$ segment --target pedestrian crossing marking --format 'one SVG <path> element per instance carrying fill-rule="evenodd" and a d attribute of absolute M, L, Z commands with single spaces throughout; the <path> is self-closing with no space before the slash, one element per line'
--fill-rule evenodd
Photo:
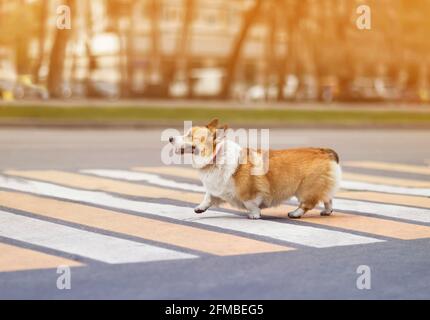
<path fill-rule="evenodd" d="M 261 236 L 280 241 L 318 248 L 364 244 L 379 242 L 383 240 L 370 237 L 354 235 L 349 233 L 306 226 L 264 220 L 256 222 L 239 216 L 235 214 L 212 210 L 207 211 L 204 215 L 198 216 L 193 213 L 191 208 L 168 204 L 138 200 L 132 200 L 102 192 L 79 190 L 44 182 L 10 178 L 0 177 L 0 187 L 23 192 L 29 192 L 34 194 L 47 196 L 117 209 L 149 214 L 178 221 L 186 221 L 192 224 L 197 224 L 219 228 L 223 230 L 230 230 L 253 236 Z"/>
<path fill-rule="evenodd" d="M 164 178 L 155 174 L 142 173 L 134 171 L 123 170 L 101 169 L 90 169 L 86 170 L 80 170 L 81 173 L 93 175 L 105 178 L 110 178 L 119 180 L 123 180 L 135 182 L 145 182 L 157 186 L 170 188 L 191 191 L 201 192 L 205 192 L 205 188 L 203 186 L 189 183 L 180 183 L 173 180 Z"/>
<path fill-rule="evenodd" d="M 192 169 L 175 166 L 166 166 L 164 167 L 138 167 L 132 168 L 132 170 L 150 173 L 168 175 L 172 176 L 197 180 L 199 179 L 198 173 L 196 170 Z"/>
<path fill-rule="evenodd" d="M 387 177 L 380 176 L 359 174 L 353 173 L 343 172 L 343 179 L 349 179 L 347 180 L 366 182 L 381 184 L 385 184 L 395 186 L 419 188 L 426 188 L 430 187 L 430 182 L 422 180 L 402 179 Z M 162 174 L 191 179 L 199 179 L 197 171 L 192 169 L 179 167 L 175 166 L 169 167 L 137 167 L 133 168 L 133 170 L 150 173 L 158 174 Z M 428 169 L 430 172 L 430 169 L 423 167 L 423 169 Z"/>
<path fill-rule="evenodd" d="M 330 217 L 321 217 L 316 209 L 309 212 L 299 221 L 291 222 L 287 217 L 287 213 L 295 208 L 291 204 L 263 210 L 264 219 L 257 222 L 248 220 L 228 204 L 221 207 L 234 213 L 211 210 L 202 215 L 195 215 L 191 207 L 134 200 L 123 196 L 132 196 L 179 201 L 196 205 L 202 200 L 204 189 L 200 184 L 174 181 L 175 177 L 198 180 L 198 173 L 193 169 L 177 167 L 137 167 L 130 170 L 81 170 L 83 174 L 51 170 L 7 171 L 7 175 L 40 181 L 24 180 L 0 176 L 0 188 L 17 191 L 0 191 L 0 232 L 0 236 L 108 263 L 125 263 L 197 258 L 198 254 L 183 253 L 181 249 L 223 256 L 287 251 L 296 250 L 295 245 L 319 248 L 372 243 L 385 241 L 378 237 L 405 240 L 430 238 L 430 226 L 417 224 L 412 221 L 430 223 L 430 184 L 424 180 L 403 179 L 352 173 L 344 173 L 343 189 L 336 195 L 335 208 L 343 212 L 336 212 Z M 81 266 L 81 262 L 0 242 L 0 272 L 52 268 L 62 265 Z M 428 174 L 429 168 L 417 166 L 367 161 L 363 162 L 347 162 L 345 166 L 386 171 L 409 172 L 419 174 Z M 80 226 L 117 233 L 115 236 L 106 236 L 98 232 L 81 230 Z M 109 238 L 116 256 L 103 250 L 107 245 L 100 240 L 104 237 Z M 147 240 L 174 246 L 174 250 L 143 242 Z M 141 238 L 142 242 L 121 239 L 121 235 Z M 8 210 L 18 210 L 34 216 L 28 217 Z M 44 218 L 57 219 L 55 223 L 39 220 Z M 61 223 L 75 223 L 76 227 L 65 226 Z M 410 221 L 397 221 L 391 218 L 401 219 Z M 61 241 L 65 236 L 69 243 Z M 60 243 L 51 243 L 60 238 Z"/>
<path fill-rule="evenodd" d="M 430 167 L 414 165 L 411 165 L 396 163 L 380 162 L 372 161 L 350 161 L 342 163 L 343 166 L 367 169 L 372 169 L 384 171 L 400 172 L 405 173 L 409 173 L 426 175 L 430 175 Z"/>
<path fill-rule="evenodd" d="M 43 171 L 14 171 L 10 170 L 5 172 L 6 174 L 19 177 L 41 180 L 68 186 L 71 187 L 97 191 L 98 190 L 132 196 L 155 198 L 176 198 L 196 203 L 201 201 L 201 197 L 198 193 L 181 191 L 176 190 L 144 185 L 135 184 L 121 181 L 67 172 L 51 170 Z"/>
<path fill-rule="evenodd" d="M 370 201 L 390 204 L 399 205 L 411 206 L 425 208 L 430 210 L 430 198 L 420 197 L 417 196 L 399 195 L 383 193 L 370 192 L 352 191 L 345 191 L 341 190 L 336 194 L 336 198 L 352 199 L 366 201 Z"/>
<path fill-rule="evenodd" d="M 340 198 L 370 201 L 401 205 L 411 206 L 425 208 L 430 208 L 430 198 L 420 197 L 417 196 L 399 195 L 377 192 L 361 191 L 349 191 L 341 190 L 336 194 L 336 198 Z M 167 174 L 173 177 L 175 176 L 178 177 L 186 176 L 190 177 L 190 173 L 185 169 L 185 174 L 183 174 L 182 169 L 178 169 L 170 167 L 166 167 L 167 170 L 161 170 L 165 167 L 155 167 L 154 173 L 160 174 L 162 173 Z M 147 167 L 148 171 L 152 171 L 153 168 Z M 142 170 L 146 171 L 146 169 L 141 168 L 138 170 Z M 196 188 L 201 186 L 195 185 Z M 195 182 L 201 182 L 199 180 Z"/>
<path fill-rule="evenodd" d="M 426 226 L 383 219 L 350 214 L 335 212 L 329 217 L 320 216 L 319 211 L 313 210 L 304 215 L 300 221 L 318 225 L 338 228 L 366 233 L 372 235 L 387 237 L 396 239 L 407 240 L 427 238 L 430 238 L 430 227 Z M 275 217 L 286 217 L 288 212 L 294 210 L 295 207 L 283 205 L 277 208 L 272 208 L 265 212 L 268 216 Z"/>
<path fill-rule="evenodd" d="M 378 176 L 352 173 L 348 173 L 344 172 L 342 175 L 344 179 L 355 181 L 375 183 L 378 184 L 385 184 L 395 186 L 403 187 L 422 188 L 430 188 L 430 182 L 426 181 L 415 180 L 409 179 L 401 179 L 389 177 Z"/>
<path fill-rule="evenodd" d="M 377 184 L 364 182 L 350 181 L 345 181 L 345 180 L 341 182 L 341 188 L 346 190 L 363 191 L 370 191 L 374 192 L 404 195 L 418 196 L 423 197 L 430 197 L 430 188 L 415 188 L 394 186 L 383 184 Z"/>
<path fill-rule="evenodd" d="M 2 206 L 28 212 L 42 216 L 124 234 L 158 242 L 221 256 L 251 254 L 270 252 L 276 252 L 292 250 L 292 248 L 228 234 L 211 231 L 147 218 L 85 205 L 12 192 L 0 192 L 0 202 Z"/>
<path fill-rule="evenodd" d="M 193 258 L 197 256 L 162 248 L 138 242 L 118 238 L 75 228 L 7 212 L 0 209 L 0 236 L 11 239 L 24 242 L 43 247 L 68 253 L 103 262 L 112 264 L 156 261 Z"/>
<path fill-rule="evenodd" d="M 97 190 L 109 192 L 113 192 L 125 195 L 169 199 L 197 204 L 202 200 L 202 194 L 176 190 L 171 190 L 150 186 L 98 177 L 59 171 L 7 171 L 7 174 L 33 179 L 37 179 L 70 187 L 91 190 Z M 336 206 L 338 210 L 354 210 L 360 212 L 422 222 L 430 222 L 430 214 L 429 210 L 418 208 L 413 208 L 402 206 L 358 201 L 354 200 L 336 199 Z M 229 205 L 224 206 L 224 208 L 232 209 Z"/>
<path fill-rule="evenodd" d="M 71 267 L 84 266 L 80 262 L 48 254 L 41 252 L 3 243 L 0 243 L 0 272 L 8 272 L 41 269 L 52 269 L 64 265 Z"/>
<path fill-rule="evenodd" d="M 354 210 L 360 212 L 390 217 L 393 218 L 408 219 L 413 221 L 426 222 L 430 222 L 430 211 L 422 208 L 414 208 L 402 206 L 398 206 L 382 203 L 376 203 L 345 199 L 340 199 L 336 198 L 336 206 L 337 210 Z M 125 171 L 109 170 L 95 171 L 89 170 L 91 173 L 99 175 L 102 179 L 115 177 L 117 179 L 120 175 L 123 179 L 137 181 L 140 174 L 132 171 Z M 180 194 L 175 194 L 171 192 L 166 197 L 176 200 L 183 201 Z M 201 193 L 201 188 L 196 185 L 190 185 L 189 187 L 190 191 L 194 192 Z M 235 210 L 231 206 L 223 205 L 223 208 L 231 209 Z M 196 199 L 196 202 L 201 202 L 201 195 L 200 199 Z M 113 184 L 119 180 L 111 180 Z M 141 189 L 141 185 L 137 185 Z"/>
<path fill-rule="evenodd" d="M 202 195 L 198 193 L 181 191 L 155 187 L 109 179 L 73 173 L 57 171 L 7 171 L 8 174 L 14 175 L 26 178 L 38 179 L 71 187 L 92 190 L 98 190 L 110 192 L 114 192 L 126 195 L 151 197 L 171 199 L 181 201 L 190 202 L 196 204 L 202 200 Z M 430 211 L 425 209 L 376 203 L 342 199 L 336 199 L 336 208 L 339 210 L 350 210 L 384 216 L 422 222 L 430 222 Z M 225 205 L 224 208 L 233 209 L 229 206 Z"/>
<path fill-rule="evenodd" d="M 352 181 L 342 181 L 341 186 L 343 190 L 341 192 L 347 199 L 350 195 L 352 199 L 355 199 L 355 191 L 365 191 L 369 193 L 362 193 L 363 198 L 359 200 L 378 201 L 374 200 L 379 196 L 387 200 L 387 203 L 403 205 L 409 205 L 427 208 L 430 208 L 430 200 L 427 198 L 430 197 L 430 189 L 420 188 L 414 188 L 377 184 Z M 140 172 L 148 172 L 154 174 L 163 174 L 172 177 L 188 178 L 195 181 L 200 182 L 197 172 L 195 170 L 174 166 L 176 167 L 139 167 L 131 169 Z M 351 192 L 347 197 L 347 192 Z"/>

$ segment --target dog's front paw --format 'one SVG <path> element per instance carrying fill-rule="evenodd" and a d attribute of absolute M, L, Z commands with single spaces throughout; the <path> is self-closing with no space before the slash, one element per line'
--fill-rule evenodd
<path fill-rule="evenodd" d="M 261 218 L 261 214 L 259 213 L 249 213 L 248 215 L 248 219 L 255 220 L 257 220 Z"/>
<path fill-rule="evenodd" d="M 334 210 L 324 210 L 320 212 L 320 215 L 323 216 L 328 216 L 332 215 L 333 211 Z"/>
<path fill-rule="evenodd" d="M 207 211 L 208 210 L 200 207 L 198 207 L 194 209 L 194 212 L 197 214 L 201 214 Z"/>

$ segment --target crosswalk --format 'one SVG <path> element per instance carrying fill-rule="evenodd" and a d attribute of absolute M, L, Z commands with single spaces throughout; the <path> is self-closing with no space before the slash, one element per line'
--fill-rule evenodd
<path fill-rule="evenodd" d="M 122 169 L 88 169 L 75 171 L 51 170 L 8 170 L 0 173 L 0 272 L 55 268 L 60 265 L 75 267 L 84 267 L 93 263 L 118 264 L 191 259 L 200 259 L 206 256 L 230 256 L 294 251 L 309 248 L 320 249 L 343 246 L 367 245 L 395 240 L 409 240 L 430 238 L 430 195 L 429 168 L 424 166 L 365 161 L 345 163 L 345 178 L 334 203 L 335 213 L 330 217 L 321 217 L 315 209 L 298 221 L 289 220 L 286 215 L 296 204 L 294 198 L 279 207 L 263 210 L 263 220 L 255 221 L 246 219 L 244 213 L 226 205 L 212 209 L 202 215 L 195 215 L 192 208 L 201 201 L 204 191 L 194 170 L 182 167 L 142 167 Z M 392 177 L 397 172 L 404 174 L 409 172 L 422 177 L 418 180 Z M 357 169 L 374 170 L 380 173 L 373 175 L 357 173 Z M 349 167 L 355 168 L 354 174 L 347 171 Z"/>

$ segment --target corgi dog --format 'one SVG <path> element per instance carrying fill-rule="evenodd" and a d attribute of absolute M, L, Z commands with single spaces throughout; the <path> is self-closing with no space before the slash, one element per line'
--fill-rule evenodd
<path fill-rule="evenodd" d="M 297 198 L 299 202 L 299 208 L 287 214 L 290 218 L 297 219 L 322 202 L 324 207 L 320 214 L 324 216 L 329 216 L 333 213 L 332 200 L 339 187 L 341 178 L 341 170 L 338 153 L 330 149 L 318 148 L 303 148 L 283 150 L 270 150 L 265 151 L 243 148 L 226 136 L 227 126 L 220 127 L 218 119 L 214 119 L 208 125 L 192 127 L 185 135 L 172 137 L 169 140 L 178 154 L 192 154 L 192 166 L 198 170 L 200 178 L 206 190 L 203 201 L 194 209 L 197 214 L 203 213 L 213 206 L 217 206 L 226 202 L 237 208 L 247 210 L 249 219 L 261 219 L 261 209 L 278 206 L 283 202 L 293 197 Z"/>

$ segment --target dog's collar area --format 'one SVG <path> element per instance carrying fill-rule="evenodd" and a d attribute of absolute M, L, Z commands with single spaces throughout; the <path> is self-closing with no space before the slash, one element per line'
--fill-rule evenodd
<path fill-rule="evenodd" d="M 201 168 L 200 170 L 204 170 L 208 169 L 213 166 L 216 166 L 217 164 L 218 157 L 217 156 L 218 153 L 216 152 L 214 152 L 214 154 L 210 161 L 209 160 L 208 164 Z"/>
<path fill-rule="evenodd" d="M 215 152 L 215 154 L 211 160 L 208 164 L 201 168 L 201 170 L 205 170 L 209 168 L 210 167 L 215 165 L 216 167 L 217 162 L 216 164 L 217 159 L 217 155 Z"/>

